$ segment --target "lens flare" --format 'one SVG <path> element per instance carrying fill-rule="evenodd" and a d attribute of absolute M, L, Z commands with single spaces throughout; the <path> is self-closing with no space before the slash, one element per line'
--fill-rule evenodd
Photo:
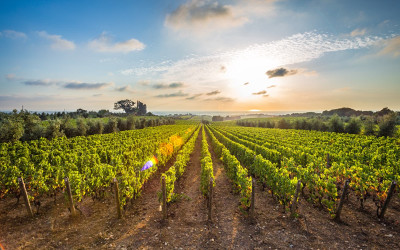
<path fill-rule="evenodd" d="M 170 137 L 168 142 L 161 143 L 159 149 L 159 150 L 163 156 L 171 156 L 173 153 L 175 148 L 180 147 L 183 143 L 183 139 L 178 135 L 174 135 Z"/>
<path fill-rule="evenodd" d="M 156 165 L 157 163 L 158 165 L 158 160 L 156 156 L 157 155 L 153 155 L 153 156 L 150 160 L 145 163 L 141 170 L 142 171 L 146 170 Z"/>
<path fill-rule="evenodd" d="M 160 144 L 159 148 L 159 152 L 160 152 L 162 156 L 171 156 L 176 148 L 180 147 L 184 142 L 182 138 L 178 135 L 174 135 L 169 138 L 168 142 L 164 142 Z M 145 163 L 141 170 L 142 171 L 146 170 L 152 167 L 158 163 L 157 155 L 156 154 L 153 158 Z M 189 127 L 188 132 L 192 131 Z"/>

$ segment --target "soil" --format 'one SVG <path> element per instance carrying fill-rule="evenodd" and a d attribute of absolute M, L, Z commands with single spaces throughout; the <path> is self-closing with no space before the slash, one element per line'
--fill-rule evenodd
<path fill-rule="evenodd" d="M 77 205 L 80 210 L 78 217 L 71 217 L 61 194 L 54 203 L 54 198 L 43 199 L 39 213 L 32 218 L 28 217 L 22 201 L 17 205 L 15 199 L 8 198 L 0 201 L 0 244 L 6 249 L 99 249 L 233 249 L 357 249 L 400 249 L 400 203 L 398 193 L 394 196 L 383 221 L 377 218 L 374 205 L 371 200 L 365 203 L 365 210 L 359 210 L 360 205 L 352 194 L 343 207 L 341 222 L 333 221 L 327 212 L 314 206 L 303 197 L 300 198 L 297 218 L 292 218 L 270 194 L 257 184 L 255 198 L 255 218 L 252 222 L 246 213 L 239 210 L 239 195 L 235 193 L 232 185 L 226 174 L 221 160 L 217 158 L 211 146 L 209 147 L 213 160 L 215 183 L 212 209 L 213 214 L 211 223 L 207 219 L 207 202 L 200 192 L 200 183 L 201 133 L 199 133 L 191 159 L 184 174 L 176 183 L 176 193 L 181 194 L 177 200 L 168 206 L 168 219 L 163 221 L 157 194 L 161 190 L 160 175 L 173 164 L 174 158 L 158 171 L 145 185 L 141 196 L 126 208 L 123 219 L 118 219 L 113 196 L 112 194 L 100 201 L 86 198 Z"/>

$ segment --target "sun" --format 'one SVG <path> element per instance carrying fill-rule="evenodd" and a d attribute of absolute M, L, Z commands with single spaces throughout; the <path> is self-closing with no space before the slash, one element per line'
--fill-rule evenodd
<path fill-rule="evenodd" d="M 226 77 L 229 82 L 229 84 L 233 87 L 232 94 L 239 98 L 243 100 L 250 100 L 256 97 L 253 93 L 257 93 L 266 89 L 270 82 L 266 74 L 267 70 L 277 67 L 278 62 L 272 58 L 265 55 L 259 54 L 255 51 L 250 50 L 236 55 L 232 57 L 231 61 L 227 63 L 226 68 Z"/>

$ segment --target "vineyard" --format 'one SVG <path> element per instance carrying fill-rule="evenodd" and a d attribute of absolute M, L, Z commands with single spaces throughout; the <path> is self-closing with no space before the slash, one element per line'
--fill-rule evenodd
<path fill-rule="evenodd" d="M 173 248 L 177 247 L 206 248 L 271 248 L 327 248 L 329 243 L 333 247 L 367 248 L 400 247 L 400 195 L 398 183 L 400 179 L 400 139 L 313 131 L 276 129 L 235 126 L 231 123 L 219 122 L 206 125 L 197 122 L 186 121 L 176 125 L 166 125 L 116 133 L 69 138 L 61 137 L 50 140 L 44 139 L 22 142 L 0 144 L 0 225 L 0 249 L 29 248 L 96 248 Z M 357 236 L 352 239 L 347 238 L 348 231 Z M 364 242 L 367 236 L 372 237 L 369 242 Z"/>

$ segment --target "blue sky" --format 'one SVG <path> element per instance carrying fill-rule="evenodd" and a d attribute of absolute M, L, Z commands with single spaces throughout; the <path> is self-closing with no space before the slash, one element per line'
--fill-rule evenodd
<path fill-rule="evenodd" d="M 1 0 L 0 8 L 0 111 L 23 107 L 29 110 L 75 110 L 79 108 L 91 110 L 112 109 L 114 102 L 123 99 L 140 100 L 148 105 L 149 110 L 193 111 L 206 110 L 226 111 L 241 110 L 289 111 L 322 110 L 344 107 L 367 110 L 378 110 L 384 107 L 400 110 L 399 94 L 400 90 L 400 1 L 323 1 L 255 0 L 211 1 L 204 0 L 176 1 L 10 1 Z"/>

